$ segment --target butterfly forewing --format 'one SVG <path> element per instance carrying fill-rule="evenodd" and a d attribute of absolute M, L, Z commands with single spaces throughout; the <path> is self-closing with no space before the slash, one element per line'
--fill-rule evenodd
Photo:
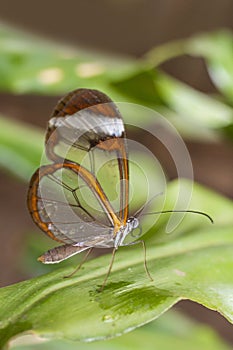
<path fill-rule="evenodd" d="M 56 162 L 61 161 L 64 159 L 80 164 L 92 173 L 98 179 L 102 186 L 115 211 L 125 223 L 128 216 L 128 181 L 129 173 L 128 168 L 127 151 L 124 126 L 121 115 L 116 106 L 110 99 L 103 94 L 93 90 L 87 97 L 86 92 L 83 97 L 78 92 L 76 98 L 74 94 L 70 94 L 60 101 L 49 122 L 46 138 L 46 151 L 48 158 Z M 97 103 L 88 107 L 87 101 Z M 80 105 L 86 107 L 80 110 Z"/>

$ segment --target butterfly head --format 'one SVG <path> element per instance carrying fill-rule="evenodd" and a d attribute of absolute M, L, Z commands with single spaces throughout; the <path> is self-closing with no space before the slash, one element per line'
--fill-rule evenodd
<path fill-rule="evenodd" d="M 135 229 L 139 226 L 139 220 L 135 217 L 129 217 L 127 220 L 126 226 L 128 227 L 129 231 L 130 232 Z"/>

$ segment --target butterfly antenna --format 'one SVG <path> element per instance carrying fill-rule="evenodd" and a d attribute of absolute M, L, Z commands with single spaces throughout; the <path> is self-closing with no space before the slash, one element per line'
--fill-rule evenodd
<path fill-rule="evenodd" d="M 204 212 L 199 211 L 195 210 L 163 210 L 165 211 L 162 211 L 154 212 L 141 214 L 144 215 L 155 215 L 169 213 L 191 213 L 198 214 L 204 216 L 208 218 L 213 225 L 214 221 L 211 216 Z"/>
<path fill-rule="evenodd" d="M 140 208 L 138 209 L 134 215 L 134 217 L 138 217 L 145 208 L 148 207 L 151 202 L 157 197 L 164 194 L 162 193 L 164 192 L 161 192 L 155 195 L 146 203 Z"/>

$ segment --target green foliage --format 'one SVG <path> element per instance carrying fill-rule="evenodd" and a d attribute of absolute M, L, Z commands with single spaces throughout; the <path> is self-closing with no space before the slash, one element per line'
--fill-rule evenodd
<path fill-rule="evenodd" d="M 95 54 L 93 59 L 93 53 L 57 45 L 31 37 L 27 34 L 15 31 L 2 25 L 0 28 L 0 50 L 1 54 L 0 67 L 0 74 L 2 78 L 0 84 L 0 90 L 15 93 L 34 93 L 50 95 L 53 94 L 62 94 L 78 87 L 97 88 L 101 90 L 105 90 L 106 86 L 116 70 L 120 73 L 132 68 L 133 63 L 124 60 L 105 57 Z"/>
<path fill-rule="evenodd" d="M 56 45 L 36 39 L 2 26 L 0 30 L 0 48 L 1 52 L 0 67 L 1 80 L 0 85 L 0 90 L 16 93 L 63 94 L 78 87 L 96 88 L 110 95 L 114 101 L 134 102 L 148 107 L 155 108 L 170 119 L 181 132 L 189 137 L 205 138 L 216 134 L 216 129 L 230 127 L 233 123 L 232 94 L 233 84 L 232 73 L 233 59 L 232 46 L 233 38 L 230 32 L 219 32 L 202 35 L 182 41 L 167 44 L 152 50 L 140 60 L 136 60 L 125 58 L 114 58 L 68 47 Z M 211 77 L 216 85 L 226 98 L 226 102 L 220 100 L 220 96 L 212 97 L 198 91 L 166 75 L 154 68 L 166 60 L 182 54 L 201 55 L 205 60 Z"/>
<path fill-rule="evenodd" d="M 189 46 L 190 54 L 199 55 L 205 58 L 207 62 L 207 66 L 209 71 L 210 76 L 216 86 L 231 105 L 233 105 L 233 39 L 232 32 L 228 31 L 218 31 L 208 35 L 204 34 L 199 37 L 195 38 L 190 42 Z"/>
<path fill-rule="evenodd" d="M 86 340 L 106 339 L 120 335 L 156 319 L 181 299 L 190 299 L 219 312 L 233 322 L 233 306 L 232 302 L 233 284 L 232 269 L 233 265 L 232 202 L 200 186 L 195 185 L 190 208 L 202 210 L 213 216 L 216 224 L 212 225 L 205 219 L 189 213 L 172 234 L 165 234 L 169 217 L 162 215 L 146 236 L 148 267 L 155 281 L 149 282 L 143 268 L 143 254 L 140 247 L 121 248 L 118 252 L 112 273 L 103 292 L 97 291 L 103 281 L 110 259 L 109 255 L 90 261 L 76 275 L 69 279 L 62 278 L 74 269 L 67 265 L 48 274 L 0 289 L 0 346 L 4 346 L 13 336 L 18 336 L 25 332 L 32 332 L 34 336 L 54 340 L 48 348 L 77 347 L 63 340 Z M 134 102 L 157 110 L 167 117 L 184 136 L 203 138 L 218 135 L 225 129 L 232 138 L 233 112 L 232 106 L 233 96 L 233 71 L 232 34 L 224 31 L 207 34 L 161 46 L 152 50 L 140 60 L 108 57 L 45 42 L 0 26 L 0 89 L 5 92 L 21 94 L 28 93 L 52 95 L 63 94 L 78 87 L 96 88 L 105 92 L 115 101 Z M 194 349 L 204 345 L 206 349 L 228 349 L 210 331 L 188 324 L 176 315 L 166 319 L 166 325 L 176 324 L 177 316 L 179 321 L 177 328 L 164 330 L 163 321 L 157 321 L 152 325 L 121 337 L 95 346 L 123 349 L 142 347 L 141 339 L 147 339 L 148 346 L 156 344 L 158 348 L 171 348 L 180 335 L 183 339 L 177 347 Z M 41 130 L 0 117 L 0 165 L 26 182 L 39 164 L 43 149 L 43 134 Z M 159 70 L 158 65 L 168 59 L 182 54 L 200 55 L 205 59 L 210 76 L 222 95 L 212 97 L 202 93 L 170 77 Z M 164 210 L 172 208 L 179 189 L 178 183 L 174 182 L 169 184 Z M 45 349 L 41 344 L 37 349 Z M 57 343 L 57 338 L 63 342 Z"/>
<path fill-rule="evenodd" d="M 233 278 L 232 274 L 233 262 L 232 250 L 233 242 L 232 228 L 233 220 L 231 215 L 233 208 L 233 204 L 215 193 L 196 185 L 192 201 L 190 205 L 209 212 L 215 218 L 215 226 L 211 225 L 205 218 L 199 219 L 194 215 L 188 213 L 181 224 L 165 239 L 161 241 L 161 237 L 165 236 L 167 220 L 162 217 L 157 223 L 153 236 L 150 232 L 146 238 L 147 246 L 147 260 L 149 269 L 155 281 L 148 280 L 143 267 L 143 255 L 141 247 L 131 247 L 119 249 L 114 266 L 106 287 L 103 292 L 97 291 L 103 281 L 110 258 L 109 255 L 87 262 L 81 271 L 71 278 L 66 279 L 62 278 L 72 271 L 73 267 L 66 267 L 45 275 L 0 289 L 0 312 L 1 326 L 0 337 L 2 345 L 12 337 L 22 332 L 31 331 L 43 337 L 51 339 L 90 340 L 103 339 L 119 335 L 142 325 L 160 316 L 179 300 L 188 299 L 195 301 L 221 313 L 231 322 L 233 321 L 233 306 L 231 297 L 233 290 Z M 164 208 L 169 207 L 180 185 L 175 181 L 168 186 L 168 200 Z"/>

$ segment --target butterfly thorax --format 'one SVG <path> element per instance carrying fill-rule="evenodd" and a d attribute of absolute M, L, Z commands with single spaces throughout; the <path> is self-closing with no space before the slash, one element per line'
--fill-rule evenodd
<path fill-rule="evenodd" d="M 126 224 L 120 227 L 120 229 L 118 230 L 114 239 L 114 248 L 116 248 L 116 249 L 120 246 L 124 245 L 123 243 L 128 234 L 133 231 L 133 230 L 139 226 L 139 222 L 137 218 L 133 217 L 129 217 L 131 218 L 128 218 Z"/>

